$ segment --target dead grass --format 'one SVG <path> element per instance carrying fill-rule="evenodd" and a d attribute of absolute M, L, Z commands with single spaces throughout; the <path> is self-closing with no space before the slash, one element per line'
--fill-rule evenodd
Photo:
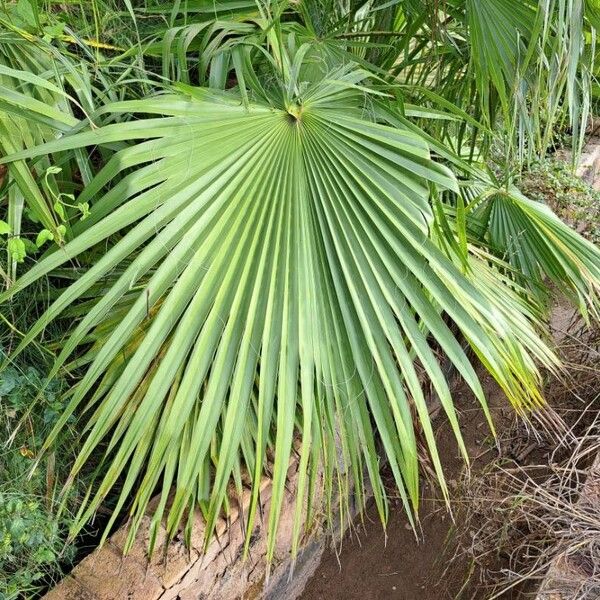
<path fill-rule="evenodd" d="M 557 320 L 555 333 L 566 368 L 563 379 L 550 379 L 545 387 L 550 408 L 530 422 L 515 418 L 512 426 L 505 429 L 498 440 L 499 456 L 476 475 L 462 477 L 460 501 L 455 518 L 457 523 L 451 543 L 455 545 L 453 564 L 467 557 L 472 566 L 469 574 L 480 581 L 465 584 L 461 598 L 522 598 L 534 593 L 550 568 L 552 577 L 547 582 L 560 598 L 593 600 L 600 597 L 600 460 L 594 464 L 600 450 L 600 360 L 600 330 L 586 331 L 582 324 L 563 319 Z M 588 473 L 593 463 L 599 473 L 588 479 Z M 479 590 L 476 596 L 468 594 L 475 587 Z"/>

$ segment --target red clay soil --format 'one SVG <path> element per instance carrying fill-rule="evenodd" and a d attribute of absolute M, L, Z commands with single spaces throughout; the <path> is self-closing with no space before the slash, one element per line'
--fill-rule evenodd
<path fill-rule="evenodd" d="M 418 541 L 409 526 L 399 502 L 391 508 L 386 538 L 374 506 L 369 506 L 364 524 L 345 536 L 339 556 L 332 549 L 326 552 L 318 569 L 306 586 L 301 598 L 305 600 L 375 600 L 384 599 L 407 600 L 450 600 L 458 597 L 462 600 L 479 600 L 487 597 L 485 590 L 477 590 L 476 574 L 469 577 L 469 565 L 466 560 L 449 561 L 453 553 L 452 544 L 447 543 L 451 537 L 452 519 L 439 498 L 439 491 L 427 482 L 422 489 L 421 532 Z M 475 470 L 480 469 L 497 455 L 482 413 L 471 394 L 464 390 L 457 393 L 457 405 L 461 413 L 462 430 Z M 464 466 L 452 434 L 442 416 L 437 432 L 438 446 L 444 464 L 446 477 L 451 491 L 461 476 Z M 497 428 L 509 415 L 511 410 L 504 396 L 488 375 L 482 379 Z"/>

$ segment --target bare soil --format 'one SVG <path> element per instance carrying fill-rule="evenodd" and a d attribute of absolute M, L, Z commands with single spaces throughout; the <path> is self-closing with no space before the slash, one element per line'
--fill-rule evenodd
<path fill-rule="evenodd" d="M 399 501 L 391 507 L 386 536 L 374 506 L 369 506 L 364 523 L 345 536 L 340 549 L 331 549 L 325 554 L 319 567 L 301 595 L 303 600 L 374 600 L 385 599 L 408 600 L 433 600 L 485 598 L 485 591 L 475 597 L 472 590 L 476 578 L 466 558 L 450 561 L 455 551 L 452 543 L 453 519 L 435 486 L 426 481 L 422 488 L 421 530 L 417 540 L 409 525 Z M 480 469 L 497 457 L 497 451 L 484 417 L 475 399 L 466 386 L 460 386 L 456 394 L 465 442 L 472 460 L 472 470 Z M 441 418 L 436 433 L 440 455 L 443 459 L 446 477 L 451 491 L 457 488 L 465 467 L 450 428 Z M 496 428 L 501 428 L 503 422 L 512 419 L 511 409 L 504 395 L 492 379 L 485 374 L 482 379 Z M 452 502 L 459 501 L 457 493 Z"/>
<path fill-rule="evenodd" d="M 490 586 L 495 574 L 509 566 L 509 558 L 498 545 L 494 548 L 485 548 L 486 558 L 474 564 L 465 552 L 459 550 L 474 532 L 470 532 L 473 522 L 455 521 L 453 515 L 467 515 L 473 521 L 473 506 L 458 503 L 467 501 L 462 485 L 470 485 L 465 476 L 465 466 L 448 423 L 440 416 L 436 432 L 437 440 L 451 494 L 451 512 L 445 505 L 436 486 L 427 480 L 423 482 L 420 530 L 417 540 L 409 525 L 399 501 L 392 507 L 386 533 L 383 529 L 374 506 L 368 506 L 363 524 L 346 534 L 340 547 L 331 549 L 325 554 L 319 567 L 301 595 L 303 600 L 374 600 L 385 599 L 408 600 L 486 600 L 495 593 Z M 471 475 L 478 476 L 492 472 L 506 459 L 517 465 L 549 465 L 554 458 L 556 439 L 551 435 L 543 439 L 518 419 L 503 393 L 490 376 L 480 368 L 480 375 L 497 431 L 503 434 L 498 444 L 492 438 L 483 414 L 469 389 L 462 383 L 455 393 L 455 402 L 460 415 L 461 427 L 471 460 Z M 554 303 L 551 319 L 552 334 L 566 365 L 573 366 L 571 383 L 550 379 L 545 387 L 549 405 L 572 411 L 566 422 L 578 420 L 584 405 L 579 401 L 597 394 L 598 384 L 597 373 L 586 373 L 584 365 L 578 372 L 576 365 L 597 364 L 580 354 L 589 352 L 580 327 L 574 320 L 574 310 L 561 298 Z M 506 600 L 530 598 L 537 584 L 530 581 L 496 597 Z M 462 536 L 462 546 L 456 541 Z"/>

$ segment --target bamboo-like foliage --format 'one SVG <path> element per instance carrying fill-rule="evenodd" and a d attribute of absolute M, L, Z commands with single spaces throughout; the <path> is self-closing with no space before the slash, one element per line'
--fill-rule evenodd
<path fill-rule="evenodd" d="M 422 40 L 424 30 L 443 14 L 415 1 L 381 5 L 371 18 L 368 7 L 337 3 L 325 16 L 318 4 L 260 6 L 259 14 L 248 16 L 245 2 L 229 23 L 199 19 L 196 25 L 180 21 L 174 11 L 160 45 L 154 30 L 138 52 L 151 62 L 161 47 L 160 75 L 184 80 L 147 97 L 104 102 L 71 123 L 61 123 L 55 106 L 36 99 L 22 105 L 19 117 L 36 125 L 51 118 L 52 135 L 15 149 L 0 164 L 64 164 L 94 148 L 102 158 L 76 198 L 92 207 L 88 218 L 73 224 L 61 245 L 48 251 L 0 297 L 4 303 L 36 281 L 57 273 L 70 278 L 10 356 L 14 358 L 54 321 L 69 323 L 48 379 L 66 368 L 83 372 L 70 394 L 69 406 L 46 445 L 75 412 L 82 417 L 84 437 L 72 474 L 77 475 L 101 449 L 105 458 L 72 532 L 90 519 L 106 497 L 118 487 L 114 521 L 127 508 L 132 520 L 130 543 L 152 496 L 158 494 L 150 546 L 163 519 L 171 536 L 184 527 L 189 534 L 195 507 L 200 506 L 207 523 L 207 542 L 226 503 L 230 484 L 241 496 L 245 480 L 251 487 L 251 506 L 245 522 L 248 539 L 257 518 L 261 477 L 273 478 L 268 555 L 272 559 L 290 457 L 298 452 L 299 468 L 292 551 L 295 556 L 303 530 L 311 528 L 317 496 L 330 508 L 334 494 L 340 494 L 343 512 L 352 493 L 362 507 L 368 484 L 384 522 L 388 500 L 380 476 L 381 459 L 386 460 L 411 520 L 418 509 L 419 469 L 418 438 L 422 438 L 444 494 L 448 495 L 427 407 L 426 386 L 435 390 L 466 460 L 467 456 L 441 355 L 460 373 L 487 414 L 486 400 L 472 361 L 475 356 L 502 387 L 517 410 L 526 412 L 541 405 L 539 365 L 556 370 L 559 363 L 546 342 L 541 283 L 548 276 L 587 312 L 596 316 L 600 278 L 600 253 L 548 212 L 464 157 L 463 125 L 473 129 L 475 143 L 493 127 L 492 97 L 497 94 L 504 115 L 517 107 L 507 90 L 524 75 L 516 64 L 521 44 L 498 56 L 529 19 L 558 31 L 545 2 L 492 27 L 468 2 L 449 2 L 452 22 L 438 38 Z M 459 71 L 474 89 L 468 104 L 428 79 L 440 76 L 439 50 L 460 28 L 474 33 L 468 61 L 449 43 L 446 54 L 464 61 Z M 0 74 L 51 92 L 53 100 L 74 100 L 41 73 L 30 76 L 6 66 Z M 198 49 L 198 86 L 187 85 L 195 78 L 188 64 Z M 10 183 L 26 197 L 27 182 L 15 177 Z M 389 33 L 401 33 L 411 41 L 385 43 Z M 487 9 L 503 12 L 509 1 L 494 0 Z M 550 44 L 549 37 L 531 53 L 530 62 Z M 68 68 L 56 80 L 69 88 Z M 491 36 L 496 45 L 482 46 L 479 36 Z M 405 93 L 422 104 L 403 103 Z"/>

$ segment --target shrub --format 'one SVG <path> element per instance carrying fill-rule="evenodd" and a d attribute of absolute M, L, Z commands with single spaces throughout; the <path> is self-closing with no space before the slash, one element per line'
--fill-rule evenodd
<path fill-rule="evenodd" d="M 533 200 L 546 203 L 565 221 L 594 243 L 600 243 L 600 192 L 595 190 L 584 180 L 574 174 L 569 164 L 558 159 L 549 159 L 535 163 L 523 178 L 521 185 L 523 192 Z"/>

